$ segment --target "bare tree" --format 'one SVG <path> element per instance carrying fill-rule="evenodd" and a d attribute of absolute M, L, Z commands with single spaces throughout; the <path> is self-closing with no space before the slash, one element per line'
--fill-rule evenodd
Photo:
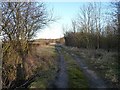
<path fill-rule="evenodd" d="M 120 68 L 120 59 L 119 61 L 120 55 L 120 1 L 113 3 L 115 8 L 114 15 L 115 19 L 114 17 L 114 22 L 117 28 L 117 38 L 118 44 L 117 42 L 118 46 L 117 45 L 118 49 L 117 47 L 118 50 L 118 67 L 117 68 L 119 72 Z M 120 81 L 119 83 L 120 79 L 120 73 L 118 73 L 118 86 L 120 86 Z"/>
<path fill-rule="evenodd" d="M 2 11 L 2 20 L 1 29 L 1 33 L 3 37 L 4 47 L 3 45 L 4 51 L 2 52 L 7 52 L 5 51 L 10 52 L 8 53 L 12 52 L 7 49 L 10 48 L 16 53 L 13 53 L 17 55 L 21 58 L 18 61 L 18 63 L 21 63 L 24 70 L 25 72 L 25 61 L 28 54 L 29 46 L 29 40 L 35 35 L 37 31 L 42 29 L 43 28 L 50 22 L 54 20 L 52 15 L 49 15 L 49 13 L 47 11 L 44 3 L 28 2 L 2 2 L 1 4 L 0 2 L 0 7 Z"/>
<path fill-rule="evenodd" d="M 86 33 L 97 33 L 97 48 L 99 48 L 100 44 L 99 40 L 100 36 L 101 28 L 101 20 L 102 22 L 101 17 L 101 8 L 100 3 L 88 3 L 87 5 L 82 8 L 80 8 L 80 11 L 77 18 L 77 23 L 80 28 L 82 28 L 82 31 Z M 86 34 L 86 40 L 88 44 L 87 46 L 89 47 L 90 43 L 90 41 L 88 37 L 87 36 Z"/>

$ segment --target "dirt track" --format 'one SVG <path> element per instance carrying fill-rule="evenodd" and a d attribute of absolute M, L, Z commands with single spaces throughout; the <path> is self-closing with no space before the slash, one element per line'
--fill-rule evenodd
<path fill-rule="evenodd" d="M 80 68 L 81 70 L 82 68 L 83 72 L 88 80 L 89 86 L 91 88 L 107 88 L 106 84 L 105 84 L 104 80 L 101 80 L 103 79 L 99 77 L 93 70 L 89 69 L 87 65 L 81 58 L 74 54 L 66 51 L 64 51 L 72 56 L 72 57 L 76 62 Z M 63 55 L 62 55 L 60 51 L 60 46 L 58 49 L 59 54 L 61 59 L 60 58 L 61 62 L 60 60 L 60 67 L 59 65 L 60 70 L 58 76 L 58 81 L 55 82 L 59 82 L 57 84 L 59 88 L 59 84 L 61 88 L 63 86 L 64 87 L 68 87 L 66 83 L 67 82 L 68 82 L 67 78 L 67 74 L 66 69 L 65 71 L 66 66 Z"/>
<path fill-rule="evenodd" d="M 88 81 L 90 89 L 91 88 L 107 88 L 106 84 L 105 84 L 104 80 L 101 80 L 103 79 L 99 77 L 93 70 L 89 69 L 87 65 L 84 61 L 84 60 L 79 57 L 71 52 L 65 51 L 67 53 L 72 56 L 72 58 L 76 61 L 77 65 L 81 68 L 79 69 L 82 69 L 84 74 Z M 67 66 L 65 61 L 64 58 L 63 54 L 61 53 L 61 49 L 63 48 L 60 47 L 58 47 L 56 48 L 59 54 L 59 69 L 57 73 L 56 77 L 54 81 L 53 88 L 68 88 L 69 87 L 68 84 L 68 77 L 66 67 Z"/>
<path fill-rule="evenodd" d="M 59 54 L 59 64 L 58 69 L 55 80 L 54 81 L 52 87 L 55 88 L 68 88 L 68 77 L 66 67 L 66 63 L 64 59 L 64 57 L 61 52 L 59 47 L 58 49 L 57 47 L 57 50 Z"/>
<path fill-rule="evenodd" d="M 89 69 L 85 62 L 84 63 L 83 59 L 80 58 L 74 54 L 70 55 L 75 59 L 73 60 L 77 60 L 76 61 L 79 66 L 83 71 L 85 75 L 88 80 L 90 88 L 107 88 L 106 84 L 105 84 L 104 80 L 101 80 L 103 79 L 99 77 L 93 70 Z"/>

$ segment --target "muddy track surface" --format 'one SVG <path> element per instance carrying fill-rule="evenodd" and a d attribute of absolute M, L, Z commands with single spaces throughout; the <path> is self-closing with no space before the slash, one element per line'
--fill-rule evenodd
<path fill-rule="evenodd" d="M 107 85 L 106 85 L 104 80 L 97 75 L 93 70 L 89 69 L 87 65 L 84 61 L 84 60 L 80 58 L 80 57 L 76 55 L 71 52 L 66 51 L 66 53 L 70 54 L 77 63 L 81 70 L 82 68 L 83 72 L 87 79 L 89 84 L 90 88 L 99 88 L 97 89 L 102 88 L 104 89 L 107 88 Z"/>
<path fill-rule="evenodd" d="M 52 88 L 57 88 L 55 89 L 59 88 L 57 89 L 62 88 L 67 89 L 68 87 L 68 77 L 66 67 L 66 62 L 65 62 L 63 54 L 62 54 L 60 49 L 62 48 L 57 47 L 56 49 L 59 55 L 59 60 L 58 64 L 59 62 L 58 66 L 59 64 L 58 69 L 55 79 L 52 84 Z"/>

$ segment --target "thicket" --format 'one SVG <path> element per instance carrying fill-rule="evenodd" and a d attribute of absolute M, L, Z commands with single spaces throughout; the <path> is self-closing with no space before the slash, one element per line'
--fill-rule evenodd
<path fill-rule="evenodd" d="M 0 35 L 2 36 L 3 46 L 2 44 L 3 49 L 3 53 L 2 68 L 2 88 L 10 88 L 14 86 L 18 83 L 19 85 L 17 86 L 19 86 L 30 76 L 33 69 L 27 61 L 27 60 L 30 56 L 32 52 L 30 49 L 29 42 L 35 36 L 37 31 L 40 30 L 46 26 L 52 21 L 53 21 L 53 18 L 52 13 L 49 14 L 44 3 L 40 2 L 1 2 L 0 4 L 0 8 L 2 11 L 2 21 L 0 26 L 1 30 L 0 31 Z M 18 82 L 21 81 L 21 83 Z"/>
<path fill-rule="evenodd" d="M 78 14 L 77 19 L 76 17 L 73 21 L 72 19 L 72 27 L 68 29 L 68 28 L 63 27 L 65 34 L 64 32 L 65 44 L 68 46 L 72 46 L 80 48 L 95 49 L 104 49 L 108 51 L 113 50 L 118 50 L 119 46 L 118 42 L 119 38 L 118 27 L 119 27 L 118 23 L 119 23 L 118 17 L 119 17 L 117 11 L 114 15 L 114 20 L 110 14 L 109 15 L 103 14 L 102 10 L 101 3 L 90 3 L 81 8 L 80 7 L 80 12 Z M 118 3 L 117 5 L 119 6 Z"/>

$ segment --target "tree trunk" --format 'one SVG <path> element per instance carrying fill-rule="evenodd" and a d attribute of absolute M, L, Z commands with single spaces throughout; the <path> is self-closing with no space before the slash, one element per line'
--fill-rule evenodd
<path fill-rule="evenodd" d="M 120 59 L 119 61 L 120 57 L 120 2 L 118 2 L 118 70 L 120 70 Z M 119 72 L 118 79 L 119 84 L 120 86 L 120 81 L 119 83 L 120 79 L 120 74 Z"/>

